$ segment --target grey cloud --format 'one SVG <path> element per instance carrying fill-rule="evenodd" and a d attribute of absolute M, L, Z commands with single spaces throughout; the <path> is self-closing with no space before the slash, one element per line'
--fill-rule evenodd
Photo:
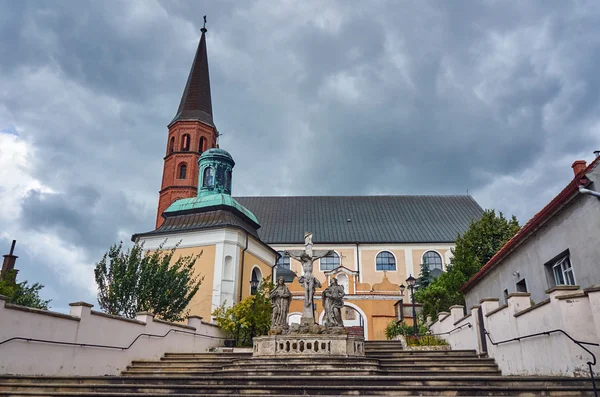
<path fill-rule="evenodd" d="M 22 203 L 22 227 L 36 232 L 53 233 L 86 252 L 90 264 L 123 234 L 150 230 L 154 223 L 168 124 L 176 110 L 197 43 L 203 15 L 208 14 L 208 47 L 215 121 L 221 132 L 220 144 L 235 157 L 234 194 L 463 194 L 468 189 L 482 205 L 516 213 L 523 222 L 553 196 L 552 188 L 532 199 L 516 184 L 496 187 L 495 181 L 506 176 L 522 178 L 524 169 L 544 173 L 540 164 L 591 152 L 600 142 L 593 129 L 598 122 L 599 78 L 594 69 L 600 55 L 600 40 L 597 34 L 599 11 L 592 3 L 533 1 L 517 3 L 464 1 L 399 3 L 392 1 L 374 4 L 356 1 L 287 3 L 263 1 L 245 2 L 180 1 L 134 2 L 116 1 L 99 2 L 57 1 L 50 3 L 3 1 L 0 19 L 0 47 L 0 122 L 12 125 L 34 148 L 33 177 L 58 193 L 31 191 Z M 560 189 L 561 183 L 540 175 L 534 182 Z M 347 86 L 336 88 L 356 91 L 356 97 L 331 88 L 345 79 Z M 50 286 L 57 282 L 53 272 L 41 274 Z M 571 175 L 567 165 L 560 175 L 566 183 Z M 68 300 L 66 292 L 57 298 L 59 306 Z M 41 259 L 26 256 L 23 266 Z"/>

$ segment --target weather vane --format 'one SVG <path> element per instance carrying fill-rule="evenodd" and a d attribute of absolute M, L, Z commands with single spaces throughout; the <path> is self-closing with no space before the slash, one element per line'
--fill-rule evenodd
<path fill-rule="evenodd" d="M 207 19 L 205 14 L 203 17 L 204 22 L 203 27 L 203 29 L 206 29 L 205 25 L 206 26 Z"/>

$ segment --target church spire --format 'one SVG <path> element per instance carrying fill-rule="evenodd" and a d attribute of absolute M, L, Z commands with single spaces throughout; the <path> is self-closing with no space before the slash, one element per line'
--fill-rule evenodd
<path fill-rule="evenodd" d="M 177 121 L 198 121 L 214 127 L 213 118 L 207 53 L 205 32 L 207 32 L 206 25 L 206 16 L 204 16 L 204 24 L 201 30 L 202 34 L 181 100 L 176 116 L 169 125 L 170 126 Z"/>

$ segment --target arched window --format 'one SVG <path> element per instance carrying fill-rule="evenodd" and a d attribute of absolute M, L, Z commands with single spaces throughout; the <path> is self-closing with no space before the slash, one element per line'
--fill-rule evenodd
<path fill-rule="evenodd" d="M 231 191 L 231 180 L 232 172 L 231 170 L 227 170 L 225 174 L 225 184 L 224 182 L 225 188 L 226 190 Z"/>
<path fill-rule="evenodd" d="M 179 179 L 186 179 L 187 173 L 187 165 L 184 163 L 180 165 L 179 170 Z"/>
<path fill-rule="evenodd" d="M 423 254 L 423 263 L 428 265 L 430 271 L 437 269 L 441 271 L 443 270 L 443 264 L 441 256 L 436 252 L 434 251 L 428 251 Z"/>
<path fill-rule="evenodd" d="M 255 267 L 252 271 L 251 277 L 251 281 L 256 282 L 256 287 L 255 287 L 251 285 L 251 289 L 250 293 L 251 295 L 255 295 L 262 279 L 262 274 L 259 268 Z"/>
<path fill-rule="evenodd" d="M 396 261 L 394 255 L 390 252 L 386 251 L 382 251 L 377 255 L 376 260 L 376 271 L 396 271 Z"/>
<path fill-rule="evenodd" d="M 340 266 L 340 259 L 338 254 L 334 252 L 332 252 L 332 253 L 320 259 L 320 269 L 321 271 L 325 271 L 332 270 Z"/>
<path fill-rule="evenodd" d="M 206 141 L 207 141 L 205 137 L 201 137 L 200 139 L 199 148 L 199 152 L 202 153 L 206 150 Z"/>
<path fill-rule="evenodd" d="M 284 251 L 279 251 L 277 252 L 281 255 L 280 257 L 277 261 L 276 266 L 280 269 L 285 269 L 289 270 L 290 268 L 290 258 L 289 256 L 284 254 Z"/>
<path fill-rule="evenodd" d="M 214 174 L 213 169 L 212 167 L 208 167 L 204 169 L 203 178 L 203 185 L 204 187 L 208 187 L 213 186 L 214 182 Z"/>
<path fill-rule="evenodd" d="M 174 149 L 175 139 L 175 137 L 171 137 L 169 145 L 169 153 L 173 153 Z"/>
<path fill-rule="evenodd" d="M 182 151 L 189 151 L 190 147 L 190 135 L 188 134 L 184 134 L 183 136 L 182 147 Z"/>

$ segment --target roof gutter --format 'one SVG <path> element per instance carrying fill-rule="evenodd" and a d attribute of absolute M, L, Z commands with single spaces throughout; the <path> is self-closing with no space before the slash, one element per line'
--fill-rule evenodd
<path fill-rule="evenodd" d="M 600 192 L 595 191 L 590 189 L 587 189 L 581 186 L 579 188 L 579 192 L 583 194 L 591 195 L 597 197 L 599 200 L 600 198 Z"/>

